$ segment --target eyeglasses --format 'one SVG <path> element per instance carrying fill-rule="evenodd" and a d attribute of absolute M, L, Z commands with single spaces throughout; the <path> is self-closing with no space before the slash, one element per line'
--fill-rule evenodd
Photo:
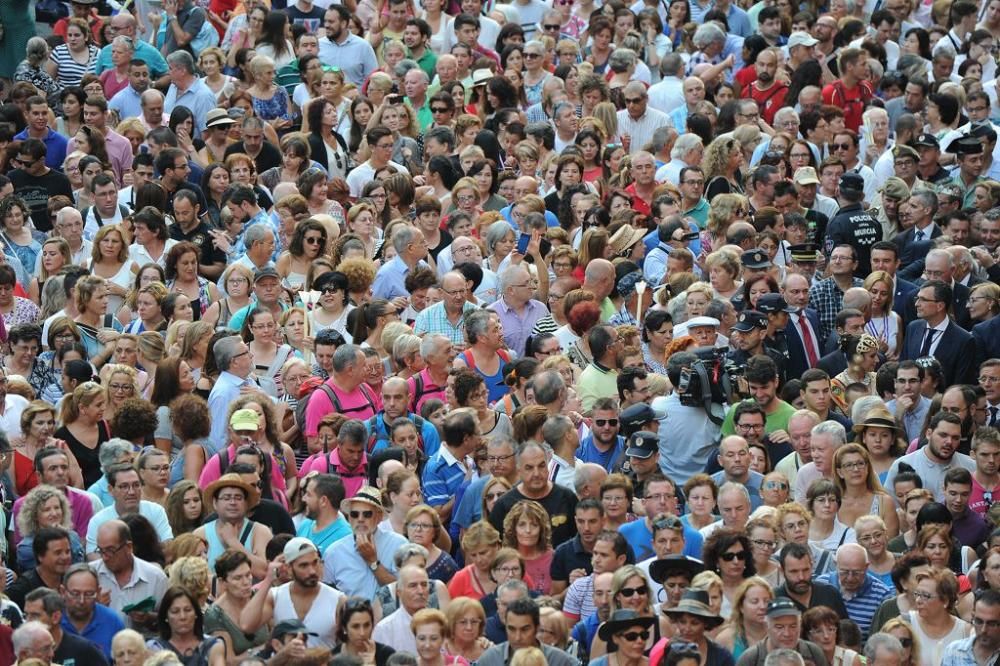
<path fill-rule="evenodd" d="M 535 53 L 531 52 L 527 52 L 523 55 L 524 59 L 532 59 L 541 58 L 542 54 Z"/>
<path fill-rule="evenodd" d="M 840 464 L 839 468 L 844 470 L 851 471 L 859 470 L 864 469 L 867 465 L 867 463 L 863 461 L 857 461 L 853 462 Z"/>
<path fill-rule="evenodd" d="M 858 542 L 864 544 L 870 544 L 881 540 L 886 536 L 885 532 L 880 531 L 871 534 L 863 536 L 858 538 Z"/>
<path fill-rule="evenodd" d="M 85 592 L 81 591 L 67 590 L 66 593 L 70 598 L 77 599 L 94 600 L 97 596 L 97 591 L 89 591 Z M 101 552 L 98 548 L 95 552 Z"/>
<path fill-rule="evenodd" d="M 558 24 L 544 24 L 543 29 L 547 31 L 555 31 L 560 29 L 562 27 Z"/>
<path fill-rule="evenodd" d="M 720 557 L 723 561 L 732 562 L 737 560 L 744 561 L 748 558 L 748 553 L 745 551 L 742 550 L 737 552 L 729 552 L 723 553 Z"/>
<path fill-rule="evenodd" d="M 114 547 L 99 548 L 95 548 L 95 553 L 102 557 L 111 557 L 115 555 L 123 549 L 130 542 L 126 542 Z"/>
<path fill-rule="evenodd" d="M 630 632 L 619 634 L 619 636 L 627 641 L 633 642 L 640 639 L 645 642 L 649 639 L 650 633 L 647 629 L 642 631 Z"/>
<path fill-rule="evenodd" d="M 509 455 L 490 456 L 486 456 L 485 460 L 490 463 L 499 463 L 514 457 L 514 454 L 507 454 Z"/>
<path fill-rule="evenodd" d="M 1000 377 L 986 376 L 980 376 L 977 381 L 981 384 L 991 384 L 1000 383 Z"/>
<path fill-rule="evenodd" d="M 350 518 L 355 519 L 362 517 L 366 519 L 371 519 L 374 515 L 374 510 L 352 510 L 348 513 Z"/>
<path fill-rule="evenodd" d="M 108 385 L 112 392 L 134 392 L 134 385 L 130 384 L 121 384 L 113 383 Z"/>
<path fill-rule="evenodd" d="M 922 591 L 917 590 L 912 593 L 915 599 L 922 599 L 926 601 L 935 598 L 936 595 Z"/>
<path fill-rule="evenodd" d="M 634 105 L 639 104 L 645 101 L 645 97 L 639 97 L 637 98 L 625 98 L 626 105 Z"/>
<path fill-rule="evenodd" d="M 634 588 L 622 588 L 619 592 L 622 596 L 626 598 L 630 598 L 635 595 L 648 595 L 648 586 L 642 585 Z"/>
<path fill-rule="evenodd" d="M 762 485 L 763 489 L 768 490 L 788 490 L 790 485 L 784 482 L 776 481 L 769 481 Z"/>
<path fill-rule="evenodd" d="M 496 567 L 493 571 L 502 573 L 514 576 L 518 576 L 522 575 L 522 571 L 520 567 Z"/>
<path fill-rule="evenodd" d="M 751 540 L 751 544 L 758 547 L 762 548 L 771 549 L 775 549 L 777 545 L 777 541 L 763 540 L 758 539 L 756 540 Z"/>
<path fill-rule="evenodd" d="M 619 419 L 595 419 L 594 422 L 598 427 L 617 427 L 619 423 Z"/>
<path fill-rule="evenodd" d="M 431 107 L 431 111 L 433 114 L 446 113 L 447 113 L 451 111 L 452 110 L 446 107 Z"/>
<path fill-rule="evenodd" d="M 414 523 L 412 522 L 407 525 L 414 530 L 419 531 L 428 531 L 434 529 L 435 526 L 431 523 Z"/>
<path fill-rule="evenodd" d="M 303 240 L 309 244 L 319 244 L 323 242 L 323 239 L 320 237 L 307 237 Z"/>

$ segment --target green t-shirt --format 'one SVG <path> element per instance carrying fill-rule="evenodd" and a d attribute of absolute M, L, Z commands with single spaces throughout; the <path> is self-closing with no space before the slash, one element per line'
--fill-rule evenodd
<path fill-rule="evenodd" d="M 789 418 L 795 413 L 796 409 L 790 404 L 777 398 L 775 398 L 779 406 L 774 412 L 766 416 L 765 429 L 765 433 L 768 434 L 777 430 L 783 430 L 787 431 Z M 733 415 L 737 405 L 733 405 L 727 412 L 721 430 L 722 436 L 727 436 L 737 434 L 733 422 Z"/>

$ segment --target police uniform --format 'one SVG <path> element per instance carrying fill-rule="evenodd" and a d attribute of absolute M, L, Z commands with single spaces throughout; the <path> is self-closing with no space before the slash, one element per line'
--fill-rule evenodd
<path fill-rule="evenodd" d="M 864 209 L 862 202 L 843 206 L 829 223 L 824 251 L 828 258 L 835 246 L 845 244 L 853 246 L 857 259 L 857 265 L 854 272 L 855 277 L 864 278 L 871 272 L 871 249 L 874 244 L 882 239 L 882 228 L 878 220 Z M 848 172 L 841 177 L 840 184 L 841 190 L 852 190 L 861 193 L 864 189 L 864 180 L 859 174 Z"/>
<path fill-rule="evenodd" d="M 766 332 L 768 321 L 766 314 L 753 310 L 744 310 L 739 316 L 737 323 L 733 325 L 732 331 L 749 332 L 756 328 Z M 774 361 L 777 367 L 780 385 L 784 384 L 786 377 L 787 358 L 783 353 L 767 345 L 767 343 L 762 341 L 762 353 Z M 727 360 L 741 367 L 745 367 L 752 355 L 744 350 L 736 348 L 727 353 Z"/>
<path fill-rule="evenodd" d="M 937 184 L 950 181 L 952 177 L 949 171 L 941 166 L 939 161 L 936 170 L 930 177 L 922 179 L 932 184 Z M 916 148 L 923 146 L 940 150 L 940 144 L 933 134 L 925 133 L 918 136 L 912 145 Z"/>
<path fill-rule="evenodd" d="M 966 135 L 953 140 L 948 147 L 948 151 L 958 156 L 977 155 L 983 153 L 983 144 L 981 139 L 971 135 Z M 986 180 L 980 174 L 968 185 L 962 180 L 960 167 L 954 173 L 951 183 L 961 188 L 962 192 L 962 208 L 968 208 L 974 206 L 975 196 L 975 187 Z"/>
<path fill-rule="evenodd" d="M 773 264 L 765 252 L 758 248 L 744 251 L 741 256 L 741 263 L 744 268 L 757 269 L 759 270 L 771 268 Z M 742 288 L 729 299 L 737 313 L 742 312 L 747 306 Z"/>

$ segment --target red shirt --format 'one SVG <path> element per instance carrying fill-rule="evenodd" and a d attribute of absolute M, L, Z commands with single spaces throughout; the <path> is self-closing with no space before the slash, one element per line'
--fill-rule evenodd
<path fill-rule="evenodd" d="M 633 183 L 624 189 L 628 193 L 633 196 L 631 208 L 639 213 L 647 216 L 651 216 L 651 201 L 647 202 L 638 195 L 635 187 L 635 183 Z"/>
<path fill-rule="evenodd" d="M 741 90 L 741 98 L 751 98 L 757 103 L 760 110 L 762 119 L 769 125 L 773 125 L 774 116 L 779 109 L 784 105 L 784 101 L 788 90 L 788 86 L 781 82 L 775 81 L 773 85 L 765 90 L 760 90 L 752 83 Z"/>
<path fill-rule="evenodd" d="M 866 102 L 874 97 L 874 93 L 869 82 L 863 80 L 851 89 L 846 88 L 842 81 L 839 79 L 823 88 L 822 94 L 823 104 L 836 106 L 844 110 L 846 127 L 857 132 L 862 123 L 862 116 Z"/>

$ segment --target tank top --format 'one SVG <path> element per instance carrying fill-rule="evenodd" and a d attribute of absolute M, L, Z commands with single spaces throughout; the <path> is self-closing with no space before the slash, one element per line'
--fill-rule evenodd
<path fill-rule="evenodd" d="M 505 359 L 503 354 L 498 354 L 500 360 L 497 371 L 492 375 L 485 374 L 477 365 L 471 350 L 465 350 L 462 355 L 465 364 L 483 378 L 488 392 L 488 403 L 492 405 L 503 398 L 509 391 L 509 387 L 505 384 L 503 374 L 503 368 L 508 359 Z"/>
<path fill-rule="evenodd" d="M 215 560 L 227 549 L 219 537 L 216 530 L 217 520 L 213 520 L 205 525 L 205 532 L 208 545 L 207 557 L 210 570 L 214 570 L 214 566 Z M 240 542 L 246 550 L 252 552 L 253 534 L 253 522 L 245 518 L 240 528 Z"/>
<path fill-rule="evenodd" d="M 920 666 L 936 666 L 941 663 L 945 647 L 954 641 L 968 637 L 973 632 L 970 624 L 958 618 L 954 618 L 954 624 L 952 630 L 942 638 L 931 638 L 924 631 L 920 623 L 917 611 L 911 610 L 906 613 L 907 618 L 913 630 L 914 636 L 920 647 Z"/>
<path fill-rule="evenodd" d="M 290 595 L 291 582 L 277 587 L 274 592 L 274 609 L 273 616 L 276 623 L 285 620 L 301 620 L 312 635 L 308 637 L 307 646 L 332 648 L 336 645 L 337 609 L 340 598 L 344 596 L 342 593 L 327 585 L 322 583 L 318 585 L 318 596 L 311 605 L 305 617 L 299 619 Z"/>

